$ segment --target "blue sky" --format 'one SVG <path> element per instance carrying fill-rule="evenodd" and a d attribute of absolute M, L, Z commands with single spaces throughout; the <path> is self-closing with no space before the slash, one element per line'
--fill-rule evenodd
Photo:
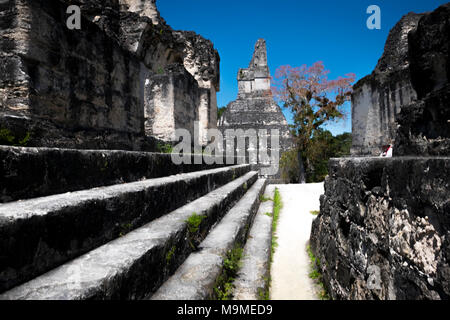
<path fill-rule="evenodd" d="M 194 31 L 213 42 L 221 57 L 221 89 L 218 95 L 218 106 L 225 106 L 237 97 L 237 85 L 236 76 L 239 68 L 247 67 L 250 61 L 255 43 L 258 38 L 266 38 L 270 71 L 273 75 L 277 67 L 288 64 L 292 66 L 309 65 L 317 61 L 323 61 L 332 78 L 352 72 L 356 74 L 357 80 L 372 72 L 383 52 L 384 44 L 390 30 L 402 16 L 412 11 L 418 13 L 430 11 L 449 1 L 439 0 L 314 0 L 277 0 L 157 0 L 157 4 L 162 16 L 174 29 Z M 378 5 L 381 10 L 381 30 L 369 30 L 366 26 L 366 21 L 369 16 L 366 12 L 368 5 Z M 351 133 L 351 121 L 350 104 L 346 108 L 348 116 L 345 120 L 326 126 L 334 135 L 346 131 Z M 283 111 L 289 123 L 292 118 L 287 109 Z"/>

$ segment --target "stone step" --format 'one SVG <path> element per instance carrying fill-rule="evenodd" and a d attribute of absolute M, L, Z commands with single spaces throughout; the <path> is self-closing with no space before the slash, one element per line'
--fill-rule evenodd
<path fill-rule="evenodd" d="M 51 300 L 70 299 L 140 299 L 153 292 L 169 277 L 186 258 L 196 245 L 205 237 L 209 230 L 242 196 L 257 180 L 258 175 L 257 171 L 252 171 L 192 202 L 127 234 L 81 256 L 51 271 L 0 295 L 0 299 L 47 299 Z M 205 217 L 201 222 L 197 232 L 189 231 L 187 220 L 191 217 L 194 212 Z"/>
<path fill-rule="evenodd" d="M 270 269 L 269 269 L 271 252 L 272 232 L 274 187 L 270 185 L 266 187 L 264 195 L 265 201 L 261 202 L 259 209 L 249 233 L 248 239 L 244 248 L 243 255 L 241 262 L 241 266 L 237 277 L 233 283 L 233 300 L 262 300 L 265 296 L 266 290 L 268 290 Z"/>
<path fill-rule="evenodd" d="M 118 237 L 198 198 L 215 189 L 249 172 L 250 165 L 235 166 L 182 174 L 136 182 L 92 189 L 2 204 L 0 204 L 0 292 L 4 291 L 47 271 L 63 263 Z"/>
<path fill-rule="evenodd" d="M 252 224 L 253 219 L 258 209 L 260 201 L 260 196 L 264 191 L 266 184 L 266 179 L 259 179 L 239 202 L 230 210 L 199 246 L 199 251 L 193 252 L 171 277 L 161 286 L 155 294 L 148 297 L 153 300 L 192 300 L 215 299 L 214 288 L 218 279 L 221 274 L 223 269 L 224 259 L 227 253 L 237 245 L 243 245 L 247 237 L 248 231 Z"/>
<path fill-rule="evenodd" d="M 0 189 L 0 202 L 7 202 L 87 189 L 92 188 L 167 176 L 176 174 L 185 173 L 216 168 L 226 166 L 221 164 L 214 164 L 215 158 L 208 156 L 190 155 L 190 163 L 175 164 L 171 158 L 171 154 L 167 154 L 143 152 L 100 150 L 78 150 L 72 149 L 17 147 L 0 146 L 0 176 L 2 183 Z M 195 156 L 201 164 L 195 164 Z M 223 158 L 222 163 L 227 163 Z"/>

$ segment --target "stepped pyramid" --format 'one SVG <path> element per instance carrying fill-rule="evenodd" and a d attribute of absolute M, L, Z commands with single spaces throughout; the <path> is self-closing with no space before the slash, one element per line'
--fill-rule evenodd
<path fill-rule="evenodd" d="M 227 164 L 203 153 L 201 163 L 197 163 L 198 154 L 182 164 L 176 164 L 170 154 L 147 152 L 162 149 L 158 143 L 170 141 L 176 128 L 193 129 L 198 119 L 201 133 L 216 126 L 216 93 L 219 89 L 219 56 L 212 43 L 193 32 L 175 31 L 160 18 L 153 0 L 81 1 L 82 30 L 68 30 L 66 23 L 66 10 L 71 0 L 51 1 L 0 1 L 0 300 L 163 299 L 213 299 L 221 297 L 219 281 L 233 281 L 223 274 L 227 255 L 235 247 L 243 248 L 242 268 L 235 279 L 234 299 L 257 299 L 267 286 L 272 220 L 266 213 L 272 212 L 272 201 L 261 201 L 262 197 L 273 198 L 273 188 L 248 164 Z"/>
<path fill-rule="evenodd" d="M 242 130 L 255 129 L 257 130 L 266 129 L 268 136 L 267 140 L 268 144 L 269 156 L 274 152 L 280 152 L 280 158 L 283 151 L 288 150 L 292 145 L 292 138 L 288 128 L 288 124 L 280 108 L 275 102 L 272 95 L 271 88 L 270 73 L 267 62 L 267 54 L 266 43 L 264 39 L 260 39 L 256 42 L 254 53 L 248 68 L 239 70 L 237 78 L 239 91 L 238 92 L 238 99 L 228 104 L 225 112 L 219 120 L 218 125 L 219 130 L 225 135 L 225 130 L 230 129 L 244 129 Z M 279 129 L 279 149 L 270 147 L 271 130 Z M 274 175 L 265 177 L 273 180 L 279 180 L 280 176 L 280 171 Z M 261 168 L 267 165 L 258 159 L 257 168 Z"/>
<path fill-rule="evenodd" d="M 145 152 L 43 148 L 31 148 L 0 146 L 0 177 L 3 181 L 0 197 L 0 300 L 11 300 L 148 299 L 167 300 L 215 299 L 217 282 L 221 275 L 227 253 L 237 246 L 244 249 L 243 267 L 235 281 L 234 299 L 257 299 L 266 286 L 270 253 L 272 217 L 267 216 L 266 212 L 272 212 L 272 201 L 261 202 L 261 197 L 273 198 L 274 186 L 267 186 L 267 179 L 258 179 L 258 171 L 252 171 L 249 164 L 225 166 L 201 164 L 173 165 L 171 155 Z M 195 214 L 202 218 L 194 229 L 188 219 Z"/>

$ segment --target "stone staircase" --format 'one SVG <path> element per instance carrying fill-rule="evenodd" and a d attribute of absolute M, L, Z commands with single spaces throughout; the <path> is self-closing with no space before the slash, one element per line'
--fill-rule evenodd
<path fill-rule="evenodd" d="M 256 236 L 260 227 L 266 239 L 270 232 L 268 222 L 252 224 L 260 206 L 260 198 L 265 190 L 267 181 L 258 177 L 248 164 L 224 166 L 200 164 L 173 165 L 169 154 L 121 151 L 54 149 L 41 148 L 0 147 L 1 204 L 0 209 L 0 299 L 49 299 L 53 300 L 94 299 L 214 299 L 214 287 L 221 272 L 227 252 L 237 245 L 244 247 L 249 233 Z M 267 264 L 271 241 L 265 241 L 266 245 L 255 246 Z M 261 287 L 261 279 L 266 276 L 264 268 L 259 268 L 253 275 L 255 286 Z"/>

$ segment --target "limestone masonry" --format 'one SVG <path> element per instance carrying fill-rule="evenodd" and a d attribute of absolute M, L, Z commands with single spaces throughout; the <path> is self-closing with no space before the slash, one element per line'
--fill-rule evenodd
<path fill-rule="evenodd" d="M 264 234 L 265 240 L 271 237 L 271 218 L 265 215 L 266 224 L 254 223 L 267 182 L 248 164 L 235 165 L 237 158 L 220 158 L 203 153 L 189 154 L 185 163 L 178 165 L 173 161 L 168 144 L 174 144 L 176 128 L 187 129 L 203 147 L 207 142 L 207 130 L 217 128 L 216 92 L 220 90 L 219 56 L 212 43 L 193 32 L 175 31 L 160 17 L 154 0 L 0 0 L 0 145 L 0 167 L 0 299 L 66 300 L 95 299 L 166 299 L 219 298 L 217 285 L 223 281 L 222 273 L 226 266 L 225 258 L 233 248 L 244 248 L 249 234 Z M 256 270 L 245 284 L 254 289 L 254 297 L 268 286 L 265 267 Z M 81 6 L 81 30 L 69 30 L 66 24 L 68 4 Z M 261 264 L 268 266 L 270 240 L 252 249 Z M 193 227 L 192 219 L 196 217 L 201 220 Z"/>
<path fill-rule="evenodd" d="M 267 140 L 269 153 L 273 154 L 279 152 L 281 157 L 282 152 L 288 150 L 292 145 L 292 139 L 287 122 L 280 108 L 273 99 L 271 91 L 270 74 L 267 62 L 267 54 L 266 43 L 264 39 L 259 39 L 256 44 L 253 56 L 247 69 L 239 69 L 237 78 L 239 91 L 237 100 L 230 102 L 218 123 L 219 128 L 226 137 L 226 129 L 240 129 L 244 130 L 254 129 L 258 131 L 263 130 L 267 130 Z M 270 144 L 272 135 L 270 130 L 278 130 L 279 138 L 279 148 L 272 148 Z M 258 169 L 269 164 L 258 161 Z M 279 179 L 281 173 L 279 173 L 269 178 L 273 179 Z M 252 148 L 257 148 L 258 146 L 251 145 Z"/>
<path fill-rule="evenodd" d="M 371 76 L 373 82 L 365 88 L 372 93 L 390 91 L 389 97 L 397 96 L 402 89 L 415 94 L 407 97 L 395 113 L 400 127 L 384 137 L 395 137 L 394 158 L 369 157 L 332 159 L 329 164 L 329 175 L 325 182 L 325 193 L 321 198 L 321 214 L 314 220 L 311 233 L 311 247 L 320 260 L 325 285 L 333 299 L 450 299 L 450 291 L 450 123 L 449 64 L 450 2 L 432 12 L 421 15 L 407 14 L 390 34 L 386 50 L 377 68 L 400 67 L 398 72 L 384 72 L 382 82 Z M 392 41 L 395 30 L 400 31 L 402 41 Z M 376 150 L 377 145 L 364 144 L 364 148 Z M 376 109 L 382 106 L 368 103 L 368 107 Z M 361 119 L 354 115 L 353 120 L 359 125 Z M 354 97 L 362 97 L 358 87 Z M 354 138 L 357 144 L 361 137 L 356 134 Z M 394 52 L 401 52 L 399 56 L 389 54 Z"/>
<path fill-rule="evenodd" d="M 219 56 L 212 43 L 193 32 L 175 31 L 160 17 L 154 1 L 137 0 L 79 1 L 48 0 L 44 1 L 8 0 L 0 3 L 1 28 L 0 33 L 0 126 L 13 132 L 14 136 L 23 137 L 29 134 L 28 146 L 34 146 L 139 150 L 151 148 L 154 138 L 165 141 L 174 140 L 173 131 L 177 128 L 193 129 L 193 121 L 200 121 L 200 144 L 206 144 L 206 128 L 216 128 L 217 120 L 216 92 L 220 90 Z M 82 30 L 69 30 L 66 26 L 68 4 L 79 4 L 82 12 Z"/>
<path fill-rule="evenodd" d="M 381 154 L 383 146 L 394 143 L 397 126 L 397 116 L 402 107 L 412 102 L 417 96 L 416 92 L 411 85 L 408 52 L 408 32 L 417 26 L 418 21 L 424 15 L 420 14 L 409 13 L 400 20 L 389 33 L 384 52 L 373 72 L 356 83 L 353 88 L 352 101 L 352 155 L 377 155 Z"/>

